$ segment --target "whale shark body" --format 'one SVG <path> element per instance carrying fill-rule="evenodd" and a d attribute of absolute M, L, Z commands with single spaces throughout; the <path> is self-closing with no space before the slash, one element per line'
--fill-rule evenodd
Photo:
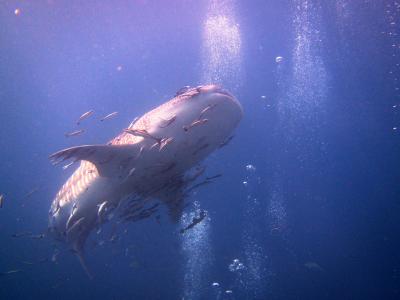
<path fill-rule="evenodd" d="M 83 145 L 62 150 L 50 156 L 54 164 L 67 160 L 80 161 L 80 165 L 58 192 L 51 206 L 49 214 L 49 230 L 56 238 L 67 242 L 80 259 L 83 266 L 87 271 L 83 259 L 83 253 L 85 242 L 91 232 L 106 222 L 117 212 L 122 220 L 137 221 L 151 216 L 158 210 L 160 204 L 167 206 L 171 220 L 178 221 L 183 211 L 188 192 L 194 187 L 194 182 L 205 170 L 198 165 L 203 159 L 230 139 L 233 131 L 242 118 L 242 107 L 232 94 L 216 85 L 207 85 L 194 88 L 186 87 L 178 91 L 174 98 L 151 111 L 131 123 L 129 127 L 107 144 L 103 145 Z"/>

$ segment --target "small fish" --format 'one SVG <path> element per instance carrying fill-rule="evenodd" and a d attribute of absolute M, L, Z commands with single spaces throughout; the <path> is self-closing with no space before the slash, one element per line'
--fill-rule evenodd
<path fill-rule="evenodd" d="M 152 145 L 150 146 L 150 150 L 151 150 L 156 147 L 160 145 L 160 144 L 158 141 L 156 142 Z"/>
<path fill-rule="evenodd" d="M 77 125 L 80 125 L 80 122 L 89 117 L 93 114 L 94 110 L 90 110 L 82 114 L 79 118 L 77 122 Z"/>
<path fill-rule="evenodd" d="M 102 223 L 104 214 L 106 211 L 106 206 L 108 203 L 109 202 L 105 201 L 99 205 L 98 213 L 99 223 Z"/>
<path fill-rule="evenodd" d="M 130 177 L 132 176 L 136 169 L 134 166 L 128 173 L 125 178 L 124 180 L 126 180 Z"/>
<path fill-rule="evenodd" d="M 231 140 L 232 140 L 234 136 L 230 136 L 226 141 L 222 142 L 219 146 L 219 148 L 221 148 L 229 144 Z"/>
<path fill-rule="evenodd" d="M 135 123 L 139 120 L 139 117 L 135 117 L 134 119 L 128 127 L 130 130 L 132 128 Z"/>
<path fill-rule="evenodd" d="M 136 129 L 129 129 L 129 128 L 124 130 L 126 133 L 145 138 L 150 138 L 155 140 L 159 142 L 162 140 L 160 139 L 155 137 L 149 134 L 146 130 Z"/>
<path fill-rule="evenodd" d="M 77 136 L 85 132 L 85 130 L 81 129 L 80 130 L 72 131 L 74 132 L 65 133 L 65 137 L 70 137 Z"/>
<path fill-rule="evenodd" d="M 202 125 L 208 122 L 208 119 L 201 119 L 193 121 L 190 125 L 184 126 L 183 127 L 184 131 L 187 131 L 192 128 L 196 126 Z"/>
<path fill-rule="evenodd" d="M 15 233 L 11 235 L 13 238 L 17 238 L 27 236 L 29 236 L 33 234 L 30 232 L 22 232 L 20 233 Z"/>
<path fill-rule="evenodd" d="M 21 272 L 21 270 L 19 269 L 14 269 L 16 270 L 11 270 L 4 272 L 0 272 L 0 275 L 7 275 Z"/>
<path fill-rule="evenodd" d="M 66 229 L 68 229 L 73 218 L 77 208 L 77 204 L 75 202 L 72 207 L 70 215 L 66 223 Z"/>
<path fill-rule="evenodd" d="M 139 152 L 135 158 L 136 159 L 138 159 L 143 153 L 145 149 L 145 146 L 141 146 Z"/>
<path fill-rule="evenodd" d="M 43 239 L 45 236 L 46 235 L 42 233 L 42 234 L 33 235 L 29 236 L 33 239 Z"/>
<path fill-rule="evenodd" d="M 192 228 L 203 220 L 206 216 L 207 215 L 205 211 L 203 210 L 202 210 L 199 215 L 199 217 L 195 217 L 193 218 L 191 223 L 183 229 L 180 230 L 181 235 L 182 234 L 186 231 Z"/>
<path fill-rule="evenodd" d="M 113 112 L 109 114 L 104 117 L 100 120 L 102 122 L 109 119 L 113 118 L 118 115 L 118 112 Z"/>
<path fill-rule="evenodd" d="M 222 176 L 222 174 L 218 174 L 210 177 L 206 177 L 205 181 L 206 180 L 210 180 L 218 178 Z"/>
<path fill-rule="evenodd" d="M 201 186 L 211 183 L 213 181 L 207 180 L 205 180 L 201 182 L 192 186 L 193 187 L 188 188 L 185 193 L 186 193 L 186 194 L 195 189 Z"/>
<path fill-rule="evenodd" d="M 36 187 L 30 191 L 26 194 L 24 195 L 22 199 L 26 199 L 28 198 L 38 191 L 39 191 L 39 187 Z"/>
<path fill-rule="evenodd" d="M 4 195 L 2 194 L 0 194 L 0 208 L 2 208 L 4 203 Z"/>
<path fill-rule="evenodd" d="M 200 119 L 204 116 L 204 114 L 216 106 L 216 104 L 213 104 L 209 105 L 200 112 L 199 120 Z"/>
<path fill-rule="evenodd" d="M 169 126 L 171 124 L 176 120 L 176 115 L 174 115 L 170 118 L 168 119 L 164 119 L 160 118 L 165 122 L 163 125 L 159 125 L 160 128 L 165 128 Z"/>
<path fill-rule="evenodd" d="M 69 163 L 68 164 L 63 166 L 62 169 L 64 170 L 68 169 L 71 165 L 75 163 L 74 161 Z"/>
<path fill-rule="evenodd" d="M 173 139 L 173 137 L 168 137 L 170 138 L 163 138 L 160 142 L 160 146 L 159 151 L 160 151 L 164 148 L 171 143 L 172 143 Z"/>

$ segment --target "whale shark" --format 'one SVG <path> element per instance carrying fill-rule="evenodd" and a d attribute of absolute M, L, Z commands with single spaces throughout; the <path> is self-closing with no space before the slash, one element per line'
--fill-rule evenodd
<path fill-rule="evenodd" d="M 196 87 L 185 87 L 179 90 L 172 99 L 136 119 L 120 134 L 106 144 L 76 146 L 59 151 L 50 156 L 50 160 L 55 164 L 66 161 L 79 162 L 79 166 L 61 188 L 52 203 L 49 213 L 49 231 L 56 239 L 65 241 L 80 260 L 85 270 L 89 273 L 83 258 L 85 242 L 92 231 L 108 221 L 117 213 L 122 220 L 135 222 L 150 217 L 159 209 L 160 205 L 165 205 L 172 222 L 177 222 L 182 215 L 190 191 L 197 186 L 208 183 L 208 179 L 200 183 L 194 183 L 205 170 L 199 165 L 208 155 L 228 142 L 244 114 L 241 105 L 231 93 L 217 85 L 205 85 Z"/>

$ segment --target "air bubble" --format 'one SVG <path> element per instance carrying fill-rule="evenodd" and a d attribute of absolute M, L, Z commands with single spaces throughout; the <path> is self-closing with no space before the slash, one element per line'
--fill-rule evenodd
<path fill-rule="evenodd" d="M 239 259 L 234 259 L 232 263 L 229 266 L 229 270 L 232 272 L 238 271 L 244 269 L 244 267 L 243 263 L 241 263 Z"/>
<path fill-rule="evenodd" d="M 256 169 L 254 165 L 250 164 L 249 164 L 247 165 L 246 166 L 246 170 L 249 171 L 253 172 L 257 170 Z"/>

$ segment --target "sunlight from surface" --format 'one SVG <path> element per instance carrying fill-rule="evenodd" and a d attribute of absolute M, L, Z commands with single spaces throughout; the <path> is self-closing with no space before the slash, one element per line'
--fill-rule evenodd
<path fill-rule="evenodd" d="M 209 234 L 210 230 L 210 218 L 206 217 L 204 220 L 183 234 L 182 243 L 182 250 L 186 264 L 184 268 L 184 284 L 183 299 L 200 299 L 202 298 L 200 293 L 205 273 L 205 269 L 209 267 L 211 263 L 211 246 Z M 194 204 L 194 210 L 184 213 L 181 219 L 181 226 L 184 227 L 188 226 L 200 211 L 200 204 L 196 201 Z"/>
<path fill-rule="evenodd" d="M 323 109 L 323 104 L 327 95 L 327 82 L 328 80 L 325 65 L 320 55 L 320 46 L 322 42 L 322 34 L 319 28 L 320 9 L 317 5 L 313 5 L 307 1 L 297 1 L 297 5 L 294 11 L 294 17 L 293 22 L 295 37 L 295 45 L 292 52 L 293 58 L 292 74 L 291 82 L 286 100 L 279 103 L 280 114 L 286 113 L 297 118 L 304 119 L 313 119 L 320 109 Z"/>
<path fill-rule="evenodd" d="M 242 45 L 239 26 L 235 21 L 232 11 L 234 5 L 229 1 L 222 4 L 217 1 L 211 1 L 209 8 L 209 12 L 204 24 L 203 35 L 203 55 L 202 53 L 203 71 L 202 82 L 207 83 L 218 83 L 235 87 L 240 81 L 242 60 L 241 55 L 241 49 Z"/>

